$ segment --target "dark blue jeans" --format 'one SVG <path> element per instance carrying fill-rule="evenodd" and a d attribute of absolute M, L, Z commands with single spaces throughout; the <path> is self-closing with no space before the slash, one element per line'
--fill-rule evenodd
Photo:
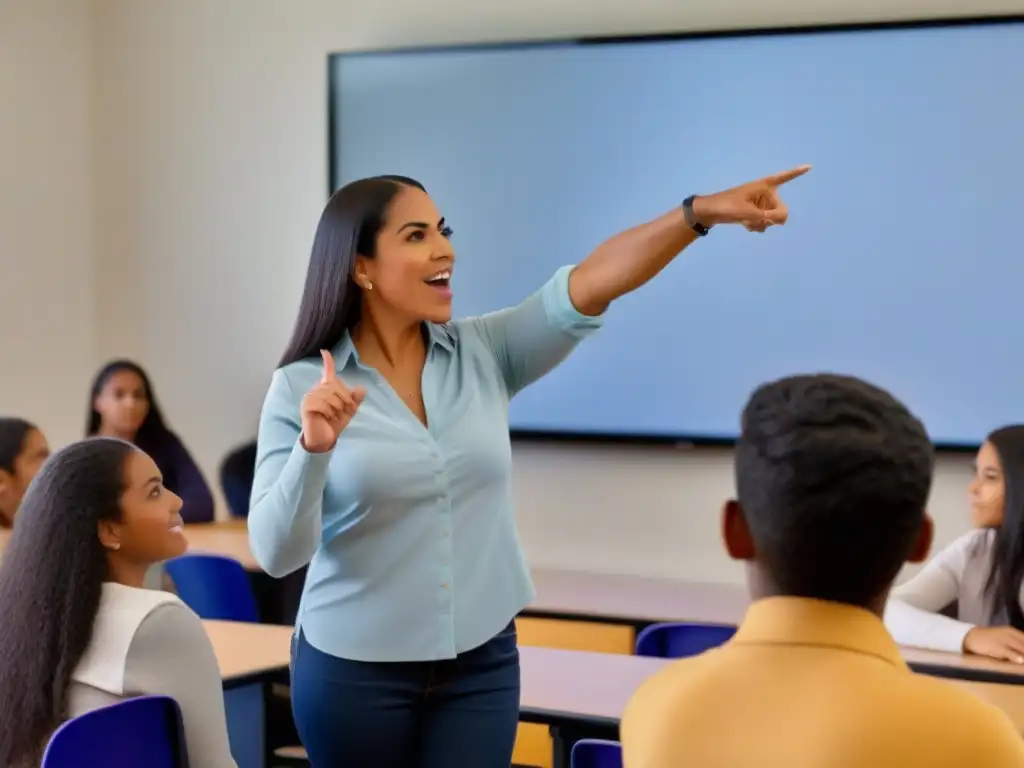
<path fill-rule="evenodd" d="M 426 662 L 364 662 L 344 660 L 322 652 L 311 646 L 300 632 L 293 644 L 293 664 L 291 690 L 295 722 L 313 768 L 506 768 L 511 764 L 519 711 L 520 673 L 515 622 L 482 646 L 450 660 Z"/>

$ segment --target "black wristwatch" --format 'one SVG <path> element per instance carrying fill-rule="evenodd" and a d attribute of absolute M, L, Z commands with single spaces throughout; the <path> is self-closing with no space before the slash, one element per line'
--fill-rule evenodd
<path fill-rule="evenodd" d="M 691 195 L 683 200 L 682 205 L 685 220 L 688 226 L 696 232 L 700 236 L 706 236 L 710 228 L 704 226 L 695 220 L 693 210 L 693 201 L 697 195 Z"/>

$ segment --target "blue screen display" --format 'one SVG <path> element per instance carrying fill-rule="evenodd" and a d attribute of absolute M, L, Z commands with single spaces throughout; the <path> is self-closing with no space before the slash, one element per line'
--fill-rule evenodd
<path fill-rule="evenodd" d="M 1021 184 L 1024 179 L 1024 23 L 694 39 L 343 54 L 331 58 L 335 177 L 338 184 L 382 172 L 409 175 L 422 181 L 454 228 L 456 316 L 484 313 L 520 302 L 564 264 L 577 263 L 615 232 L 664 213 L 690 193 L 711 192 L 803 163 L 813 163 L 813 172 L 782 189 L 791 210 L 790 224 L 761 235 L 721 226 L 684 253 L 650 284 L 612 305 L 604 327 L 555 371 L 517 396 L 509 408 L 512 429 L 601 435 L 729 439 L 737 435 L 739 412 L 754 386 L 790 373 L 830 371 L 858 375 L 888 388 L 910 405 L 939 444 L 977 444 L 992 427 L 1024 419 L 1024 317 L 1014 309 L 1024 290 Z"/>

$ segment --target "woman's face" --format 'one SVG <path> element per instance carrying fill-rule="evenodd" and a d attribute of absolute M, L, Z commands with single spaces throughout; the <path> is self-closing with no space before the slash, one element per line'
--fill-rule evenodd
<path fill-rule="evenodd" d="M 373 258 L 358 256 L 354 277 L 363 292 L 364 306 L 387 305 L 418 321 L 444 323 L 451 319 L 452 309 L 451 273 L 454 263 L 454 254 L 450 241 L 451 231 L 429 195 L 416 188 L 403 186 L 390 203 L 385 221 L 376 241 L 376 252 Z"/>
<path fill-rule="evenodd" d="M 0 469 L 0 517 L 4 518 L 8 525 L 12 524 L 18 508 L 29 484 L 50 454 L 50 450 L 44 435 L 38 429 L 32 429 L 24 436 L 21 451 L 14 459 L 12 473 Z"/>
<path fill-rule="evenodd" d="M 969 494 L 971 502 L 971 514 L 973 526 L 981 528 L 994 528 L 1000 525 L 1003 518 L 1005 487 L 1001 461 L 998 452 L 990 443 L 986 442 L 981 446 L 976 458 L 975 475 L 969 486 Z"/>
<path fill-rule="evenodd" d="M 146 566 L 181 555 L 187 548 L 180 511 L 183 500 L 163 486 L 162 475 L 153 460 L 144 452 L 136 450 L 129 454 L 125 468 L 125 488 L 121 500 L 122 515 L 119 522 L 104 521 L 100 522 L 100 538 L 112 557 L 122 558 L 134 565 Z"/>
<path fill-rule="evenodd" d="M 108 376 L 92 405 L 100 415 L 102 428 L 105 433 L 132 439 L 140 428 L 149 411 L 149 402 L 148 393 L 141 377 L 129 370 L 119 370 Z"/>

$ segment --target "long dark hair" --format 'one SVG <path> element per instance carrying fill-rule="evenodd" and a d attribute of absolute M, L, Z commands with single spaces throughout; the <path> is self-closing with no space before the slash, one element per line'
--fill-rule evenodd
<path fill-rule="evenodd" d="M 1021 588 L 1024 581 L 1024 425 L 1011 425 L 995 430 L 986 439 L 995 449 L 999 455 L 1004 483 L 1004 504 L 1003 519 L 996 532 L 991 567 L 986 586 L 995 613 L 1005 611 L 1011 625 L 1020 630 L 1024 630 L 1024 612 L 1021 607 Z"/>
<path fill-rule="evenodd" d="M 37 765 L 45 740 L 66 716 L 67 694 L 73 673 L 89 644 L 107 570 L 107 557 L 97 534 L 100 520 L 120 519 L 127 457 L 135 450 L 130 444 L 113 438 L 92 438 L 71 444 L 53 455 L 43 465 L 23 499 L 19 518 L 0 565 L 0 612 L 4 628 L 0 656 L 0 765 L 16 767 Z"/>
<path fill-rule="evenodd" d="M 35 425 L 23 419 L 15 417 L 0 417 L 0 469 L 13 473 L 15 460 L 24 449 L 25 439 L 30 432 L 37 429 Z"/>
<path fill-rule="evenodd" d="M 177 439 L 166 425 L 162 412 L 159 406 L 149 377 L 141 366 L 131 360 L 119 359 L 108 363 L 97 373 L 91 388 L 88 409 L 86 432 L 86 437 L 98 434 L 101 424 L 101 416 L 95 408 L 95 401 L 110 378 L 115 374 L 122 371 L 132 372 L 142 381 L 148 401 L 148 412 L 134 439 L 135 445 L 154 456 L 160 455 L 167 443 Z"/>
<path fill-rule="evenodd" d="M 413 187 L 425 191 L 422 184 L 408 176 L 384 175 L 354 181 L 337 190 L 328 201 L 321 215 L 314 240 L 298 315 L 291 338 L 279 363 L 279 367 L 310 357 L 316 357 L 321 349 L 332 349 L 359 318 L 361 310 L 361 291 L 352 278 L 356 255 L 374 257 L 376 238 L 383 225 L 388 207 L 395 196 L 404 187 Z"/>

